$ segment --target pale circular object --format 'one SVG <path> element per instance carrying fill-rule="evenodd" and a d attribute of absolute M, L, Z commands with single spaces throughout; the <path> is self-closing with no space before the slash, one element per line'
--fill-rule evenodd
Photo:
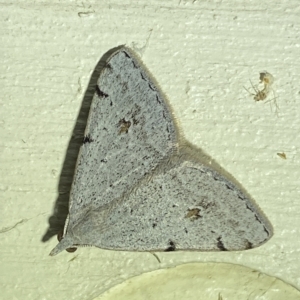
<path fill-rule="evenodd" d="M 300 292 L 292 286 L 277 278 L 269 276 L 260 272 L 243 266 L 223 263 L 190 263 L 171 268 L 158 270 L 142 274 L 138 276 L 131 278 L 112 288 L 93 300 L 123 300 L 127 299 L 134 300 L 155 300 L 170 299 L 174 300 L 179 299 L 199 300 L 203 299 L 208 300 L 212 299 L 217 300 L 237 299 L 241 300 L 245 299 L 250 300 L 258 299 L 262 300 L 280 300 L 284 299 L 287 300 L 300 299 Z"/>

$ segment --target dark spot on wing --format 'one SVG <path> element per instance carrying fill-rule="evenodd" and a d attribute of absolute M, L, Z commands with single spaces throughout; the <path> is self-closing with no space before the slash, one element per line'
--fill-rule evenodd
<path fill-rule="evenodd" d="M 126 133 L 128 133 L 128 131 L 131 125 L 131 122 L 130 121 L 126 121 L 124 117 L 123 119 L 120 120 L 118 124 L 119 128 L 120 128 L 119 130 L 119 134 Z"/>
<path fill-rule="evenodd" d="M 185 218 L 188 218 L 192 220 L 193 221 L 197 219 L 201 218 L 200 211 L 200 209 L 198 208 L 191 208 L 193 209 L 188 209 L 187 214 L 186 212 Z"/>

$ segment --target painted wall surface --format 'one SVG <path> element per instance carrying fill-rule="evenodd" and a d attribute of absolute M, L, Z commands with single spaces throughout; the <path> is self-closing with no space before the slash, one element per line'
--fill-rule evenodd
<path fill-rule="evenodd" d="M 0 281 L 1 299 L 94 299 L 109 289 L 129 278 L 147 272 L 193 262 L 230 263 L 247 267 L 274 277 L 300 290 L 300 188 L 299 184 L 300 114 L 300 10 L 299 1 L 194 1 L 190 0 L 156 1 L 26 1 L 18 1 L 0 3 L 0 71 L 0 179 L 0 242 Z M 245 187 L 265 213 L 273 225 L 275 234 L 270 241 L 258 248 L 247 251 L 214 253 L 196 252 L 157 253 L 161 263 L 150 253 L 121 252 L 82 247 L 72 254 L 64 252 L 54 258 L 48 255 L 57 242 L 56 235 L 63 225 L 67 211 L 68 196 L 78 149 L 85 125 L 88 103 L 91 99 L 93 77 L 98 61 L 109 49 L 123 44 L 135 50 L 152 73 L 167 96 L 187 139 L 210 155 Z M 259 83 L 259 71 L 269 71 L 275 78 L 273 89 L 266 101 L 255 102 L 252 95 L 244 89 Z M 237 299 L 235 291 L 243 287 L 234 284 L 223 291 L 223 299 Z M 190 287 L 201 300 L 201 285 Z M 163 299 L 175 299 L 174 295 L 166 293 Z M 276 154 L 286 153 L 286 160 Z"/>

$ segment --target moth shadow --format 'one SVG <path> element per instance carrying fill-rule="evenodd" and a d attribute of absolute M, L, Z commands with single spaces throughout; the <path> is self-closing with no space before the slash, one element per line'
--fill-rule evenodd
<path fill-rule="evenodd" d="M 106 66 L 106 61 L 112 53 L 124 46 L 122 45 L 109 50 L 101 58 L 97 64 L 91 76 L 90 81 L 85 92 L 81 106 L 69 143 L 60 175 L 58 187 L 58 196 L 55 203 L 52 215 L 48 218 L 49 227 L 42 237 L 41 241 L 46 242 L 53 236 L 63 231 L 64 226 L 68 213 L 69 196 L 76 164 L 78 153 L 83 141 L 85 129 L 88 117 L 90 107 L 100 73 Z"/>

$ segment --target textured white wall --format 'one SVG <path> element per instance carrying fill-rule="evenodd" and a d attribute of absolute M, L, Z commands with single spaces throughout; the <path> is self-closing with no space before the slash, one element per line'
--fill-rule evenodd
<path fill-rule="evenodd" d="M 0 8 L 1 105 L 0 112 L 0 194 L 1 203 L 0 233 L 1 243 L 0 260 L 1 268 L 0 287 L 2 299 L 92 299 L 111 287 L 134 275 L 187 262 L 228 262 L 242 265 L 279 278 L 299 289 L 300 285 L 300 214 L 299 182 L 300 80 L 300 34 L 299 1 L 234 1 L 151 1 L 37 1 L 30 3 L 26 1 L 2 2 Z M 60 226 L 64 221 L 53 218 L 55 203 L 59 197 L 60 204 L 67 198 L 68 185 L 58 186 L 59 182 L 70 180 L 72 175 L 72 149 L 66 153 L 91 75 L 99 59 L 110 49 L 124 43 L 138 52 L 168 97 L 188 140 L 203 149 L 238 179 L 254 198 L 273 224 L 275 233 L 273 238 L 263 246 L 249 251 L 230 253 L 205 253 L 197 252 L 159 253 L 161 264 L 149 253 L 114 252 L 95 248 L 82 248 L 73 254 L 63 253 L 53 258 L 47 255 L 57 242 L 49 228 L 49 218 L 52 225 Z M 256 84 L 261 70 L 267 70 L 275 76 L 274 91 L 279 108 L 278 114 L 274 113 L 274 104 L 256 103 L 242 87 L 250 85 L 249 78 Z M 287 160 L 279 158 L 275 153 L 285 151 Z M 66 170 L 65 178 L 60 179 L 62 170 Z M 230 299 L 235 299 L 233 291 Z M 201 288 L 194 291 L 201 293 Z"/>

